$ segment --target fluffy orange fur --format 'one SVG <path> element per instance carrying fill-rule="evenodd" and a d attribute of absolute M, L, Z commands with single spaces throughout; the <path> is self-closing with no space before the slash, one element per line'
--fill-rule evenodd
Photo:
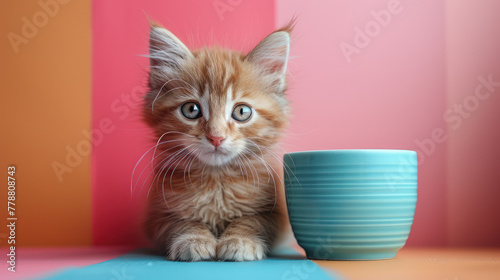
<path fill-rule="evenodd" d="M 286 84 L 286 66 L 288 58 L 290 25 L 269 35 L 248 54 L 216 47 L 190 51 L 171 33 L 157 24 L 152 24 L 150 36 L 150 92 L 146 95 L 143 110 L 144 119 L 154 130 L 158 140 L 155 149 L 155 177 L 150 190 L 145 228 L 148 236 L 168 260 L 196 261 L 201 260 L 231 260 L 235 261 L 258 260 L 265 257 L 284 223 L 285 214 L 278 198 L 280 185 L 279 171 L 269 161 L 288 121 L 288 103 L 285 96 Z M 236 107 L 241 104 L 252 109 L 250 120 L 240 121 L 231 116 Z M 184 116 L 181 108 L 185 103 L 196 104 L 202 115 L 194 120 Z M 220 146 L 213 146 L 210 136 L 222 138 Z"/>

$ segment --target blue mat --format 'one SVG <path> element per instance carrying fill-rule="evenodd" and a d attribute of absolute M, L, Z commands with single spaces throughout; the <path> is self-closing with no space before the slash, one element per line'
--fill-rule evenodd
<path fill-rule="evenodd" d="M 191 279 L 212 280 L 235 279 L 239 280 L 272 279 L 294 280 L 311 279 L 317 280 L 330 279 L 340 279 L 339 277 L 324 271 L 316 264 L 295 253 L 286 255 L 281 252 L 265 260 L 249 262 L 180 262 L 166 261 L 163 257 L 145 249 L 140 249 L 111 260 L 81 268 L 70 268 L 47 277 L 36 279 L 58 280 L 62 279 L 77 280 L 137 280 L 158 279 L 187 280 Z"/>

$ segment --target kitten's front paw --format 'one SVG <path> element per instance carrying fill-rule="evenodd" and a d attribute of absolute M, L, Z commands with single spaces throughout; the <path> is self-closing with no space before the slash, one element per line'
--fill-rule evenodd
<path fill-rule="evenodd" d="M 217 257 L 219 260 L 238 261 L 249 261 L 262 260 L 265 256 L 265 245 L 261 240 L 245 237 L 241 237 L 232 236 L 228 237 L 222 237 L 219 241 L 217 247 Z"/>
<path fill-rule="evenodd" d="M 174 239 L 170 248 L 167 258 L 169 260 L 188 261 L 192 261 L 213 260 L 216 255 L 216 249 L 217 243 L 216 239 L 212 236 L 196 235 L 180 235 Z"/>

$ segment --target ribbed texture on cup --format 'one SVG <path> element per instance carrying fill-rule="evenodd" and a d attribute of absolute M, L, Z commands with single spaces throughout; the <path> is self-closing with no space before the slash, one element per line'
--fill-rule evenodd
<path fill-rule="evenodd" d="M 413 220 L 417 196 L 417 166 L 416 153 L 411 151 L 377 150 L 339 150 L 295 153 L 285 154 L 285 177 L 286 195 L 289 215 L 294 234 L 298 242 L 305 250 L 309 258 L 316 259 L 382 259 L 394 257 L 397 251 L 404 246 L 409 234 Z"/>

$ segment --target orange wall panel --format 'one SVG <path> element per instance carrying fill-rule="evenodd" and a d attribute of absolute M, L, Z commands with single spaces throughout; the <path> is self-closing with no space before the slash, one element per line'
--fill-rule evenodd
<path fill-rule="evenodd" d="M 16 246 L 44 246 L 91 245 L 90 171 L 89 146 L 84 134 L 90 128 L 90 54 L 90 1 L 44 0 L 39 1 L 4 1 L 0 2 L 1 33 L 0 48 L 0 152 L 0 205 L 2 222 L 0 236 L 0 245 L 5 247 L 7 239 L 5 220 L 7 204 L 7 165 L 14 164 L 17 170 L 16 175 Z M 74 157 L 68 156 L 68 149 L 82 152 Z M 67 172 L 58 175 L 54 169 L 54 164 Z"/>

